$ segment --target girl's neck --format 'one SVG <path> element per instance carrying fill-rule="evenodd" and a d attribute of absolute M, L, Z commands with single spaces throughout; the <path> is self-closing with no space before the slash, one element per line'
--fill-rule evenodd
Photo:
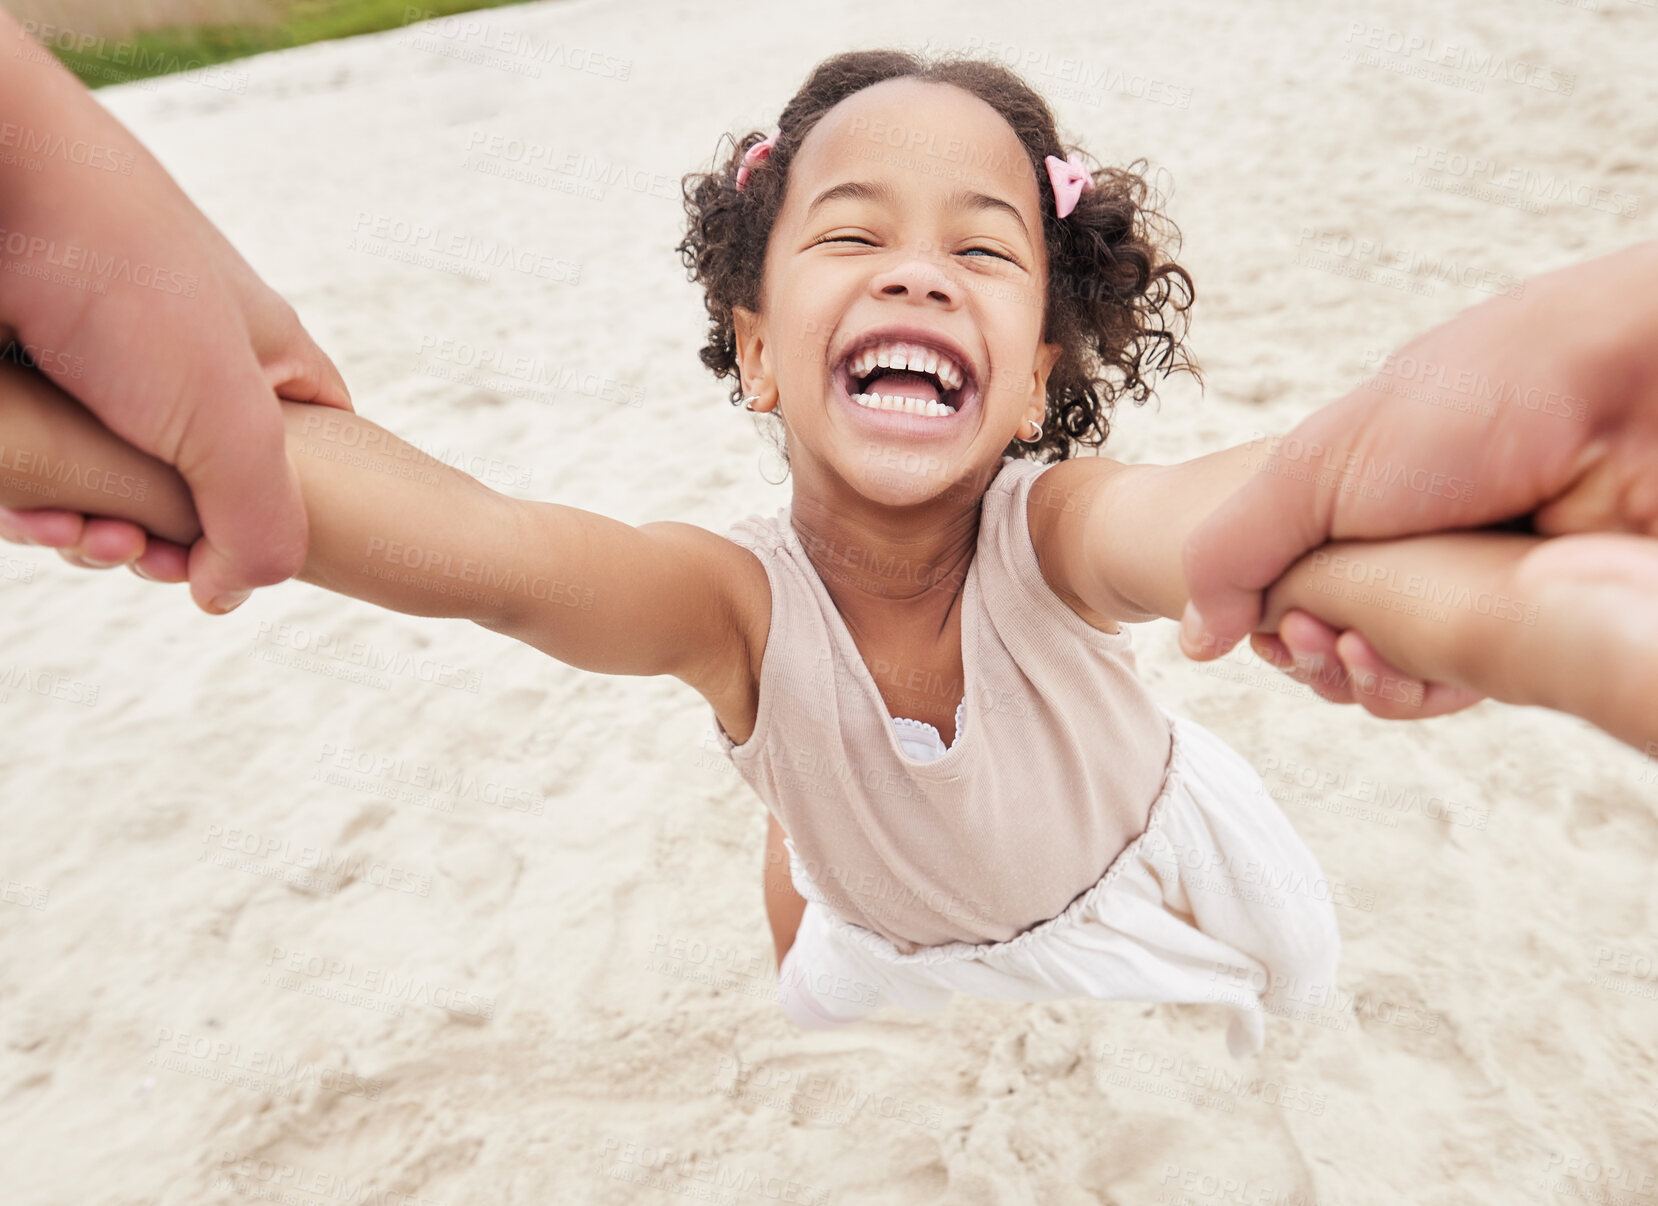
<path fill-rule="evenodd" d="M 797 480 L 791 510 L 793 528 L 850 631 L 889 636 L 943 631 L 964 587 L 978 539 L 981 499 L 953 490 L 924 507 L 899 509 L 870 502 L 860 496 L 829 501 L 821 493 L 801 489 Z"/>

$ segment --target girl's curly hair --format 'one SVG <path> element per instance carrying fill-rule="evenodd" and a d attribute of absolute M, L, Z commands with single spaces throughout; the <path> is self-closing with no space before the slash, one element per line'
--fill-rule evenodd
<path fill-rule="evenodd" d="M 772 226 L 782 204 L 790 163 L 810 131 L 832 107 L 850 95 L 887 79 L 908 78 L 953 85 L 987 102 L 1007 121 L 1024 146 L 1039 187 L 1049 270 L 1043 340 L 1063 346 L 1047 382 L 1047 409 L 1040 442 L 1011 441 L 1003 454 L 1045 461 L 1065 460 L 1077 445 L 1100 446 L 1109 435 L 1111 410 L 1123 394 L 1142 404 L 1152 393 L 1147 373 L 1198 372 L 1185 347 L 1186 314 L 1196 295 L 1188 272 L 1163 253 L 1179 249 L 1179 230 L 1152 205 L 1142 159 L 1125 169 L 1099 168 L 1068 218 L 1058 219 L 1044 158 L 1066 156 L 1047 103 L 1016 74 L 997 63 L 957 56 L 932 61 L 902 51 L 877 50 L 840 53 L 821 62 L 782 112 L 770 157 L 750 171 L 741 192 L 734 185 L 743 154 L 764 135 L 756 130 L 740 138 L 712 172 L 687 174 L 681 181 L 689 227 L 677 249 L 692 280 L 703 284 L 710 328 L 699 358 L 718 377 L 740 377 L 732 308 L 759 310 L 764 258 Z M 740 378 L 730 391 L 732 405 L 742 404 Z"/>

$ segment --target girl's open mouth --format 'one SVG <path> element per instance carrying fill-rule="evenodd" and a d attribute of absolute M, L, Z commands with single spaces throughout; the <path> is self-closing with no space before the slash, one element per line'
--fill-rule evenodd
<path fill-rule="evenodd" d="M 913 339 L 892 339 L 870 344 L 844 358 L 834 373 L 837 390 L 866 422 L 875 422 L 881 429 L 899 433 L 929 434 L 955 428 L 951 421 L 971 406 L 978 394 L 970 368 L 964 368 L 953 354 Z"/>

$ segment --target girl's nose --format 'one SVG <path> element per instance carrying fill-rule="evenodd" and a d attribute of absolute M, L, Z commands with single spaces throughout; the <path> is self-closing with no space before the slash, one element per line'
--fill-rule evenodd
<path fill-rule="evenodd" d="M 879 272 L 871 283 L 874 290 L 883 296 L 907 298 L 914 301 L 929 301 L 941 304 L 946 308 L 954 308 L 960 301 L 960 287 L 924 249 L 914 249 L 899 262 Z"/>

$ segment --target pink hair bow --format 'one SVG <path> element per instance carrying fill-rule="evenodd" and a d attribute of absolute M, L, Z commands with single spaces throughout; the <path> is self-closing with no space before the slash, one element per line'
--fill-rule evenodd
<path fill-rule="evenodd" d="M 1056 215 L 1062 219 L 1071 213 L 1083 192 L 1093 187 L 1092 177 L 1076 152 L 1072 152 L 1065 161 L 1049 154 L 1045 160 L 1055 196 Z"/>
<path fill-rule="evenodd" d="M 777 135 L 774 134 L 750 147 L 744 155 L 736 177 L 736 188 L 739 192 L 744 188 L 751 168 L 768 158 L 775 145 Z"/>

